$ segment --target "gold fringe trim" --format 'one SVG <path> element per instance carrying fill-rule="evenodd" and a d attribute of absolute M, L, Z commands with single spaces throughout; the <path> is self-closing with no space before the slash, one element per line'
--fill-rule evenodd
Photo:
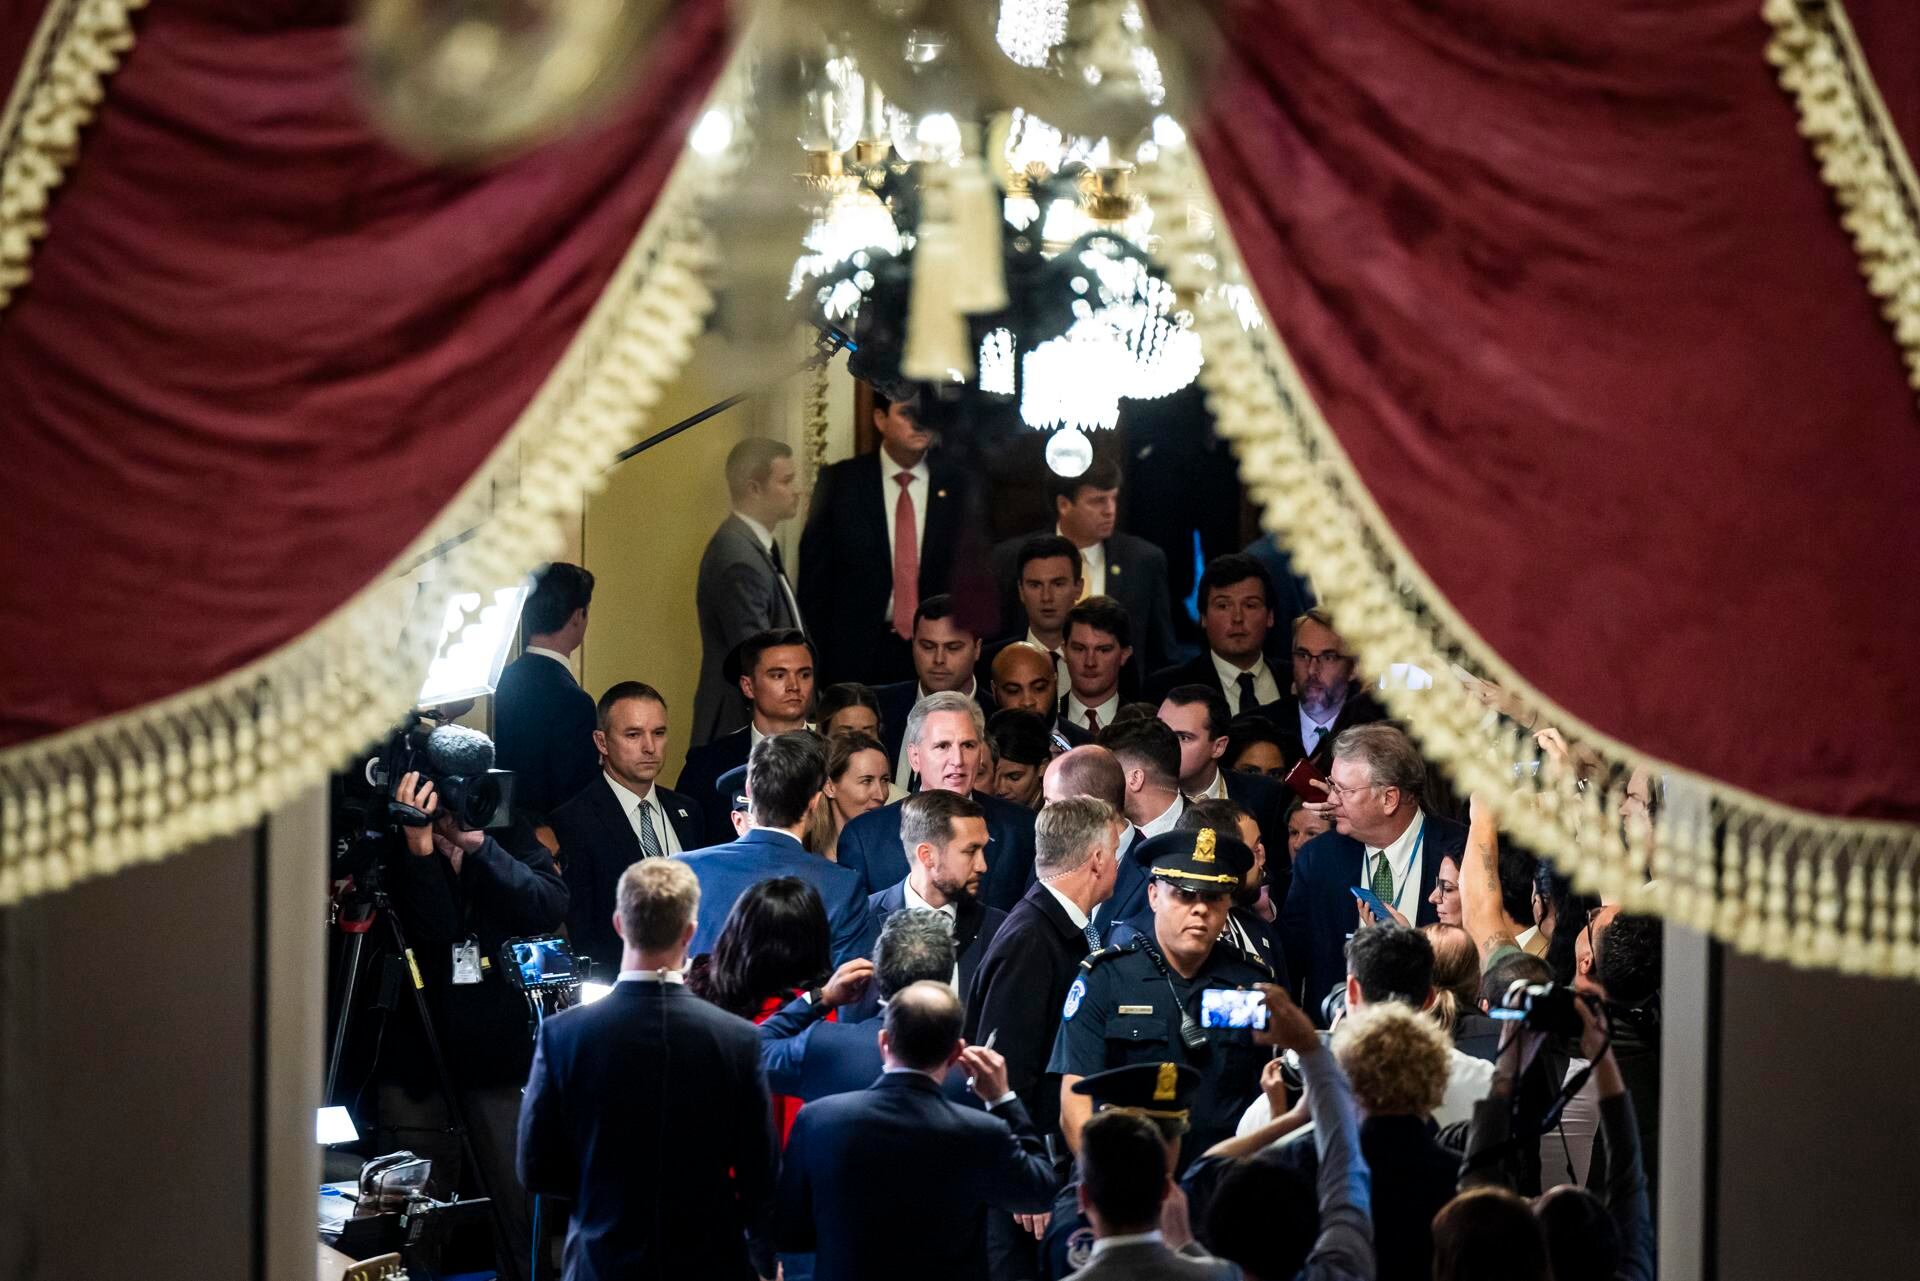
<path fill-rule="evenodd" d="M 1435 678 L 1430 689 L 1389 688 L 1382 697 L 1463 795 L 1477 791 L 1499 802 L 1503 829 L 1550 858 L 1584 889 L 1707 932 L 1741 950 L 1803 966 L 1920 979 L 1920 936 L 1916 936 L 1916 879 L 1920 872 L 1920 828 L 1812 815 L 1653 759 L 1592 729 L 1531 687 L 1453 610 L 1400 542 L 1343 452 L 1260 303 L 1261 322 L 1245 328 L 1234 310 L 1234 295 L 1246 280 L 1236 249 L 1196 156 L 1173 148 L 1142 175 L 1166 236 L 1156 253 L 1180 295 L 1192 298 L 1206 357 L 1200 376 L 1220 432 L 1234 444 L 1246 482 L 1263 506 L 1265 520 L 1312 579 L 1365 671 L 1379 673 L 1409 662 Z M 1658 775 L 1665 794 L 1657 828 L 1621 812 L 1635 770 Z M 1536 724 L 1557 726 L 1586 760 L 1584 770 L 1544 751 L 1532 730 Z M 1449 674 L 1454 663 L 1489 682 L 1471 687 Z"/>
<path fill-rule="evenodd" d="M 1764 0 L 1761 13 L 1774 32 L 1765 53 L 1797 107 L 1801 129 L 1841 210 L 1841 222 L 1852 238 L 1861 271 L 1901 349 L 1911 387 L 1920 392 L 1920 188 L 1902 140 L 1889 117 L 1841 0 Z"/>
<path fill-rule="evenodd" d="M 715 252 L 699 213 L 740 163 L 749 134 L 740 127 L 726 156 L 705 159 L 684 148 L 658 201 L 600 299 L 528 408 L 448 506 L 379 578 L 311 631 L 262 659 L 204 686 L 63 734 L 0 752 L 0 907 L 159 858 L 257 822 L 282 801 L 314 784 L 388 730 L 413 701 L 438 638 L 409 628 L 409 617 L 440 619 L 454 594 L 492 592 L 557 554 L 580 498 L 605 484 L 605 462 L 634 437 L 687 361 L 715 300 L 704 278 Z M 437 563 L 419 610 L 394 580 L 428 551 L 469 530 Z M 741 94 L 741 43 L 715 85 L 713 99 Z M 515 499 L 488 515 L 496 480 L 519 466 Z"/>
<path fill-rule="evenodd" d="M 135 41 L 131 14 L 148 0 L 51 0 L 15 78 L 0 125 L 0 311 L 29 279 L 34 243 L 46 235 L 45 217 L 53 192 L 79 155 L 81 134 L 104 98 L 105 84 Z"/>

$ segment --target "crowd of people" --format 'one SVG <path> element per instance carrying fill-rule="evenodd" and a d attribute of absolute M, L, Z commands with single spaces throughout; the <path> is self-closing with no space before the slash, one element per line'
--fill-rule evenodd
<path fill-rule="evenodd" d="M 668 700 L 637 679 L 589 696 L 568 668 L 591 608 L 592 575 L 566 563 L 547 567 L 525 608 L 526 652 L 502 674 L 495 707 L 499 763 L 515 772 L 520 821 L 503 833 L 411 828 L 396 887 L 446 1026 L 460 1024 L 459 1090 L 496 1195 L 564 1216 L 566 1277 L 992 1278 L 1651 1278 L 1651 1177 L 1658 1159 L 1659 923 L 1588 898 L 1508 839 L 1486 797 L 1463 807 L 1373 697 L 1328 615 L 1311 608 L 1279 626 L 1275 578 L 1257 555 L 1221 555 L 1199 577 L 1200 654 L 1176 654 L 1162 552 L 1114 530 L 1120 474 L 1100 465 L 1053 488 L 1057 526 L 999 545 L 991 556 L 1013 625 L 999 638 L 969 631 L 949 594 L 960 478 L 943 470 L 909 404 L 878 399 L 880 451 L 826 470 L 806 526 L 799 585 L 789 582 L 774 533 L 798 512 L 794 459 L 777 441 L 745 440 L 726 464 L 732 509 L 700 564 L 703 669 L 684 755 Z M 526 1027 L 525 1005 L 462 976 L 461 947 L 486 956 L 507 937 L 556 929 L 613 981 L 609 996 Z M 419 1077 L 382 1077 L 382 1107 L 420 1131 L 436 1124 Z M 521 1258 L 543 1259 L 525 1204 L 511 1206 L 508 1235 Z"/>

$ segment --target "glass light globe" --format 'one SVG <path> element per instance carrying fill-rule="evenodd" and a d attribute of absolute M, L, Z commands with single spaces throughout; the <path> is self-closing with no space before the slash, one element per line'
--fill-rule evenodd
<path fill-rule="evenodd" d="M 962 156 L 961 128 L 954 116 L 946 112 L 933 113 L 916 119 L 889 105 L 889 133 L 894 150 L 908 163 L 955 164 Z"/>
<path fill-rule="evenodd" d="M 1045 457 L 1050 470 L 1064 478 L 1073 478 L 1085 473 L 1093 460 L 1093 446 L 1087 436 L 1077 428 L 1066 428 L 1052 434 L 1045 449 Z"/>

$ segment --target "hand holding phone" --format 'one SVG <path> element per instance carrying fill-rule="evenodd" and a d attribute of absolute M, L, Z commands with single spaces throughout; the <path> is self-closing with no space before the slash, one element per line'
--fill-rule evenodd
<path fill-rule="evenodd" d="M 1258 990 L 1213 989 L 1203 990 L 1201 1006 L 1202 1027 L 1252 1030 L 1266 1028 L 1268 1013 L 1265 998 Z"/>
<path fill-rule="evenodd" d="M 1376 923 L 1382 923 L 1399 919 L 1392 909 L 1369 888 L 1361 886 L 1352 886 L 1351 891 L 1355 899 L 1366 907 L 1373 916 Z"/>

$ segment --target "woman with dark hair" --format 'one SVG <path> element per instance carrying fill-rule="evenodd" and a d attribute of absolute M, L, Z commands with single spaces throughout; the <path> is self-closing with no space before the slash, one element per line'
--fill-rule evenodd
<path fill-rule="evenodd" d="M 696 957 L 687 972 L 687 984 L 695 994 L 725 1010 L 759 1024 L 791 999 L 826 981 L 832 972 L 828 916 L 816 889 L 796 877 L 780 877 L 756 883 L 735 902 L 710 953 Z M 775 1094 L 772 1102 L 783 1143 L 802 1101 Z"/>
<path fill-rule="evenodd" d="M 1549 939 L 1543 958 L 1551 966 L 1557 983 L 1571 986 L 1576 972 L 1576 946 L 1593 913 L 1601 904 L 1599 897 L 1575 892 L 1569 879 L 1554 872 L 1550 863 L 1542 859 L 1535 872 L 1534 909 L 1540 932 Z"/>
<path fill-rule="evenodd" d="M 806 849 L 831 861 L 837 861 L 837 838 L 848 822 L 862 814 L 886 804 L 891 788 L 890 770 L 884 748 L 877 738 L 865 733 L 849 731 L 832 734 L 827 743 L 827 774 L 821 802 L 816 808 L 805 841 Z"/>
<path fill-rule="evenodd" d="M 820 695 L 816 723 L 821 733 L 831 739 L 844 732 L 855 732 L 877 738 L 881 735 L 880 705 L 873 690 L 863 683 L 846 682 L 828 686 Z"/>
<path fill-rule="evenodd" d="M 1228 747 L 1225 756 L 1226 768 L 1237 772 L 1262 775 L 1278 780 L 1285 777 L 1287 770 L 1278 730 L 1267 716 L 1256 712 L 1234 716 L 1227 726 Z"/>

